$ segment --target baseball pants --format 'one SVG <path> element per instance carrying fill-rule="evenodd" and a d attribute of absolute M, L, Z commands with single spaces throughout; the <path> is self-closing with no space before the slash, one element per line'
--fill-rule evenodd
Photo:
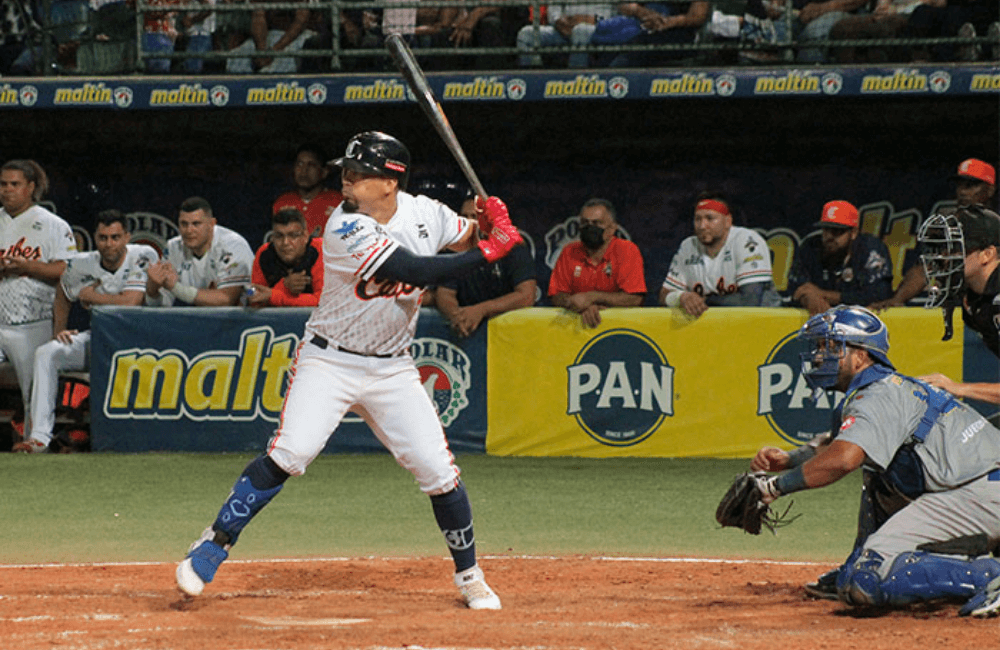
<path fill-rule="evenodd" d="M 925 494 L 897 512 L 869 537 L 865 545 L 865 550 L 873 550 L 885 559 L 878 570 L 883 579 L 887 576 L 895 558 L 903 552 L 915 550 L 920 544 L 953 540 L 960 537 L 986 533 L 992 541 L 1000 538 L 1000 472 L 995 472 L 953 490 Z"/>
<path fill-rule="evenodd" d="M 31 394 L 30 408 L 31 422 L 30 437 L 47 445 L 51 441 L 55 420 L 55 412 L 58 395 L 59 374 L 65 371 L 79 371 L 87 369 L 91 333 L 86 331 L 72 336 L 71 343 L 67 345 L 57 340 L 52 340 L 39 347 L 35 353 L 34 374 L 34 382 Z"/>
<path fill-rule="evenodd" d="M 268 453 L 276 464 L 291 475 L 301 475 L 322 450 L 345 414 L 353 410 L 367 422 L 378 439 L 393 455 L 399 464 L 413 474 L 421 490 L 428 495 L 442 494 L 455 488 L 459 474 L 435 409 L 420 381 L 419 373 L 409 355 L 387 358 L 368 357 L 339 351 L 330 346 L 324 350 L 306 341 L 301 344 L 293 368 L 277 432 L 268 445 Z"/>
<path fill-rule="evenodd" d="M 25 431 L 30 431 L 30 400 L 34 371 L 34 358 L 35 352 L 38 348 L 52 339 L 53 333 L 51 320 L 44 320 L 25 324 L 0 326 L 0 347 L 7 359 L 13 366 L 18 382 L 25 411 Z"/>

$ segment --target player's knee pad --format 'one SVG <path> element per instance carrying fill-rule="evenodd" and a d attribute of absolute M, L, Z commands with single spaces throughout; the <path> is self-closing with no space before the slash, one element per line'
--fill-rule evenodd
<path fill-rule="evenodd" d="M 884 560 L 880 555 L 870 550 L 864 552 L 851 568 L 844 582 L 845 589 L 840 592 L 843 599 L 851 604 L 903 606 L 914 602 L 945 598 L 968 598 L 1000 574 L 1000 561 L 993 558 L 980 558 L 971 560 L 916 551 L 902 553 L 895 559 L 885 577 L 881 577 L 879 570 Z"/>
<path fill-rule="evenodd" d="M 235 544 L 241 531 L 258 512 L 282 489 L 284 480 L 289 476 L 279 468 L 265 455 L 250 463 L 237 481 L 222 507 L 212 528 L 217 532 L 225 534 L 228 539 L 224 541 L 229 545 Z"/>

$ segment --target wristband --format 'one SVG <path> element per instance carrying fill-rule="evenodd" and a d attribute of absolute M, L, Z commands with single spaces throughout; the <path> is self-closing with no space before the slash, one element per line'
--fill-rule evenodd
<path fill-rule="evenodd" d="M 787 468 L 792 469 L 800 466 L 813 457 L 816 453 L 816 449 L 812 446 L 808 444 L 804 444 L 788 452 L 788 456 L 789 456 Z"/>
<path fill-rule="evenodd" d="M 795 492 L 808 489 L 803 472 L 802 466 L 799 466 L 777 477 L 774 481 L 773 485 L 782 495 L 786 495 Z"/>
<path fill-rule="evenodd" d="M 672 291 L 667 293 L 664 299 L 665 306 L 670 307 L 675 307 L 679 306 L 682 291 Z"/>
<path fill-rule="evenodd" d="M 192 286 L 177 282 L 169 291 L 177 298 L 191 305 L 194 304 L 199 290 Z"/>

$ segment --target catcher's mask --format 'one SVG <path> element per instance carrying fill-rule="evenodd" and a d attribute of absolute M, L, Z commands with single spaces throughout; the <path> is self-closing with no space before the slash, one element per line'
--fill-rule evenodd
<path fill-rule="evenodd" d="M 808 340 L 811 349 L 801 354 L 803 374 L 809 387 L 813 389 L 814 399 L 819 397 L 822 391 L 832 389 L 837 382 L 839 363 L 850 347 L 865 349 L 876 362 L 894 369 L 887 356 L 889 345 L 888 332 L 884 323 L 872 312 L 864 307 L 840 305 L 810 318 L 800 330 L 797 338 Z"/>
<path fill-rule="evenodd" d="M 957 297 L 962 289 L 964 278 L 965 247 L 962 227 L 957 214 L 935 214 L 928 218 L 922 225 L 918 233 L 918 239 L 923 248 L 921 259 L 928 284 L 928 301 L 924 304 L 925 308 L 941 307 L 947 299 Z"/>

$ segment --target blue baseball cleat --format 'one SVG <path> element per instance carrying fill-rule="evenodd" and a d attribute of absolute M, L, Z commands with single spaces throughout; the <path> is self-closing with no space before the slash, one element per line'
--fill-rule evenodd
<path fill-rule="evenodd" d="M 213 541 L 215 534 L 210 526 L 203 533 L 201 537 L 192 544 L 186 557 L 178 566 L 175 573 L 176 581 L 179 589 L 188 596 L 197 596 L 201 594 L 206 584 L 212 581 L 218 568 L 228 557 L 228 550 Z"/>

